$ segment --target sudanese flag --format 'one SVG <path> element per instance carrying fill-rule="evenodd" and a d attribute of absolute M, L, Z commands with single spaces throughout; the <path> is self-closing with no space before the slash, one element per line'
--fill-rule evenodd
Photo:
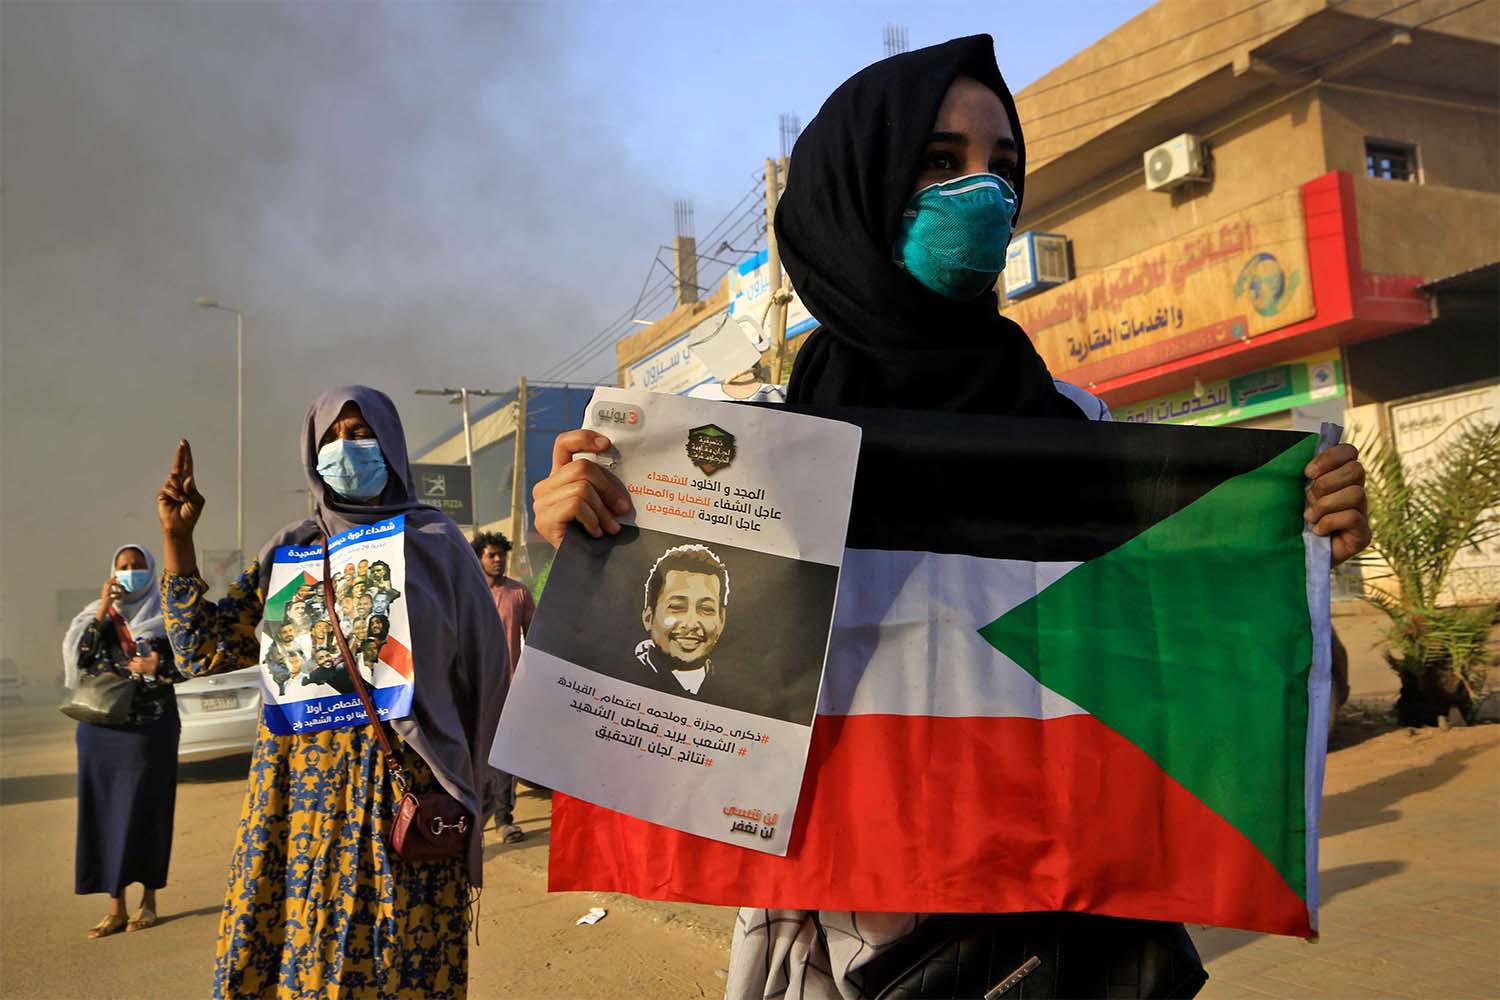
<path fill-rule="evenodd" d="M 1079 911 L 1306 936 L 1316 933 L 1317 833 L 1328 711 L 1328 544 L 1303 529 L 1304 469 L 1321 445 L 1315 434 L 868 411 L 817 411 L 862 425 L 864 434 L 833 632 L 798 814 L 784 859 L 692 836 L 560 795 L 554 801 L 549 888 L 624 892 L 648 898 L 776 908 L 914 912 Z"/>

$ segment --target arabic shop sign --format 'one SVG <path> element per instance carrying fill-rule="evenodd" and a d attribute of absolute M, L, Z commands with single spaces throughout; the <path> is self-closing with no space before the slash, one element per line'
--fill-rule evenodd
<path fill-rule="evenodd" d="M 629 366 L 625 371 L 624 387 L 671 394 L 685 394 L 700 384 L 713 380 L 713 375 L 689 347 L 690 340 L 703 331 L 696 326 L 685 334 L 647 357 Z M 722 315 L 716 314 L 710 319 L 714 322 L 722 322 Z"/>
<path fill-rule="evenodd" d="M 1262 334 L 1311 317 L 1316 312 L 1309 279 L 1305 228 L 1300 192 L 1294 189 L 1211 225 L 1023 301 L 1006 303 L 1004 312 L 1027 331 L 1055 376 L 1083 386 L 1101 382 Z"/>
<path fill-rule="evenodd" d="M 472 470 L 468 465 L 448 464 L 423 464 L 413 463 L 409 469 L 417 484 L 420 501 L 441 510 L 459 524 L 474 525 L 474 513 L 471 507 L 472 491 Z"/>
<path fill-rule="evenodd" d="M 1229 379 L 1204 383 L 1201 396 L 1190 389 L 1174 394 L 1121 407 L 1112 414 L 1117 421 L 1141 423 L 1163 423 L 1211 426 L 1237 422 L 1346 394 L 1337 350 L 1314 355 L 1285 364 Z"/>

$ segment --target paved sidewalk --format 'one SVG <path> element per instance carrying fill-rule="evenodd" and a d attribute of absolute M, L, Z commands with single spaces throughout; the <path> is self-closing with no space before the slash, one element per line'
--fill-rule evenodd
<path fill-rule="evenodd" d="M 1322 814 L 1320 939 L 1316 944 L 1218 929 L 1191 929 L 1213 978 L 1200 996 L 1213 1000 L 1237 998 L 1365 998 L 1500 997 L 1500 725 L 1453 729 L 1395 730 L 1330 753 Z"/>
<path fill-rule="evenodd" d="M 1390 620 L 1375 607 L 1362 601 L 1341 601 L 1334 604 L 1333 626 L 1349 654 L 1350 697 L 1352 701 L 1399 692 L 1399 679 L 1381 655 L 1386 647 L 1385 636 L 1390 626 Z"/>

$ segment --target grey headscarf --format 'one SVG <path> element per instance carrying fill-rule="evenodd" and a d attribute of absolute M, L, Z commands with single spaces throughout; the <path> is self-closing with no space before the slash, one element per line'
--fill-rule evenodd
<path fill-rule="evenodd" d="M 468 868 L 472 885 L 482 885 L 482 838 L 479 790 L 509 681 L 507 649 L 485 576 L 466 538 L 448 516 L 416 500 L 402 422 L 390 397 L 366 386 L 343 386 L 327 391 L 308 408 L 300 448 L 307 483 L 317 501 L 313 518 L 287 525 L 260 552 L 262 589 L 269 579 L 272 557 L 277 547 L 317 543 L 320 523 L 331 536 L 356 525 L 371 524 L 400 514 L 405 515 L 405 589 L 412 640 L 415 684 L 413 714 L 390 725 L 431 768 L 444 789 L 464 804 L 477 820 L 469 842 Z M 316 471 L 319 442 L 347 403 L 354 402 L 375 434 L 389 469 L 388 483 L 375 505 L 347 502 L 328 489 Z"/>
<path fill-rule="evenodd" d="M 117 548 L 110 561 L 110 571 L 113 575 L 119 555 L 129 549 L 140 551 L 146 561 L 149 579 L 143 588 L 123 595 L 114 605 L 126 622 L 133 638 L 138 640 L 166 636 L 158 584 L 156 558 L 145 546 L 132 543 Z M 95 618 L 103 601 L 96 599 L 85 606 L 71 622 L 67 631 L 62 648 L 66 686 L 71 689 L 77 686 L 79 675 L 78 655 L 80 642 L 89 622 Z"/>

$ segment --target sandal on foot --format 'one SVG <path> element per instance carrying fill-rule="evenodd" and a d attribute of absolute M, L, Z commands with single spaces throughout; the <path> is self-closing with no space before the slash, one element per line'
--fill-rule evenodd
<path fill-rule="evenodd" d="M 154 910 L 142 907 L 129 921 L 126 927 L 127 931 L 138 931 L 148 929 L 156 925 L 158 918 Z"/>
<path fill-rule="evenodd" d="M 125 929 L 128 923 L 124 916 L 111 914 L 107 916 L 88 931 L 88 939 L 97 939 L 117 933 Z"/>

